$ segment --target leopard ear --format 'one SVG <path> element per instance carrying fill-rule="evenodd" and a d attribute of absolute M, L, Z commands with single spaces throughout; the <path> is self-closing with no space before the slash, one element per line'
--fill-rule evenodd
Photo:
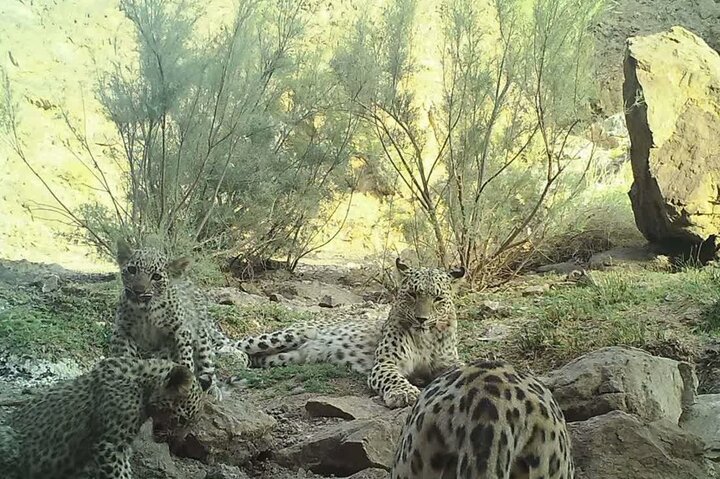
<path fill-rule="evenodd" d="M 167 269 L 170 276 L 177 277 L 183 274 L 192 262 L 191 257 L 183 256 L 168 262 Z"/>
<path fill-rule="evenodd" d="M 122 238 L 117 240 L 116 245 L 117 252 L 116 257 L 118 263 L 121 267 L 125 265 L 130 258 L 132 254 L 132 250 L 130 246 L 126 240 Z"/>
<path fill-rule="evenodd" d="M 448 272 L 449 276 L 453 279 L 459 279 L 465 276 L 466 272 L 466 271 L 465 267 L 461 266 L 451 270 Z"/>
<path fill-rule="evenodd" d="M 175 365 L 165 377 L 165 386 L 166 390 L 176 392 L 189 388 L 193 380 L 193 373 L 185 366 L 179 365 Z"/>
<path fill-rule="evenodd" d="M 401 260 L 401 258 L 397 257 L 395 263 L 397 269 L 401 274 L 405 274 L 409 271 L 410 267 Z"/>

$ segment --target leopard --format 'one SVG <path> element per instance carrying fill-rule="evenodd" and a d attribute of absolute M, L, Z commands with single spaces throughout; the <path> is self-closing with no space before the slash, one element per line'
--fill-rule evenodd
<path fill-rule="evenodd" d="M 208 308 L 209 298 L 191 281 L 183 275 L 192 261 L 185 255 L 172 260 L 159 248 L 132 248 L 124 239 L 117 242 L 117 258 L 123 286 L 116 312 L 114 327 L 110 343 L 110 351 L 113 356 L 157 357 L 175 361 L 194 371 L 203 389 L 215 399 L 221 400 L 223 395 L 215 370 L 216 352 L 234 352 L 238 360 L 235 366 L 245 369 L 249 363 L 249 356 L 234 347 L 235 343 L 224 335 L 210 317 Z"/>
<path fill-rule="evenodd" d="M 387 407 L 392 409 L 413 405 L 420 393 L 420 388 L 448 369 L 461 365 L 457 348 L 457 321 L 455 308 L 453 282 L 466 274 L 463 267 L 446 270 L 424 266 L 410 267 L 398 257 L 394 263 L 400 276 L 400 281 L 387 318 L 376 321 L 328 319 L 309 321 L 272 332 L 247 337 L 239 342 L 238 347 L 250 356 L 250 367 L 271 367 L 291 364 L 328 363 L 344 366 L 366 377 L 368 385 L 380 398 Z"/>
<path fill-rule="evenodd" d="M 391 469 L 391 479 L 460 479 L 464 478 L 507 479 L 574 479 L 575 473 L 570 438 L 562 410 L 549 389 L 531 374 L 519 372 L 506 361 L 480 359 L 444 373 L 428 385 L 410 411 L 404 424 Z"/>
<path fill-rule="evenodd" d="M 181 441 L 202 415 L 204 394 L 193 372 L 183 365 L 160 359 L 141 359 L 130 357 L 113 357 L 100 360 L 86 373 L 32 393 L 10 413 L 0 433 L 0 470 L 7 479 L 68 479 L 78 477 L 91 477 L 101 479 L 132 479 L 130 460 L 133 443 L 147 419 L 152 419 L 152 437 L 157 442 Z"/>

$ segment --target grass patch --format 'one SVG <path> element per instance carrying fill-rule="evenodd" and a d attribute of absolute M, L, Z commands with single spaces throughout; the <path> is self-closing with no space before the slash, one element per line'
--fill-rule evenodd
<path fill-rule="evenodd" d="M 559 285 L 541 296 L 523 297 L 516 286 L 491 295 L 471 295 L 464 299 L 461 314 L 460 351 L 467 358 L 495 355 L 514 361 L 529 363 L 535 370 L 544 370 L 561 364 L 590 351 L 607 346 L 624 345 L 668 353 L 668 343 L 687 345 L 676 352 L 681 356 L 698 347 L 705 337 L 720 336 L 720 309 L 717 305 L 720 298 L 720 273 L 714 268 L 695 269 L 689 268 L 673 274 L 653 271 L 592 272 L 596 284 L 587 286 Z M 493 298 L 512 309 L 507 318 L 499 320 L 510 331 L 502 341 L 489 343 L 473 341 L 483 331 L 487 330 L 495 320 L 481 321 L 473 320 L 479 301 Z M 548 278 L 537 278 L 536 281 L 553 282 Z"/>
<path fill-rule="evenodd" d="M 241 337 L 245 335 L 281 329 L 296 323 L 309 321 L 315 318 L 312 313 L 292 310 L 276 303 L 264 303 L 241 306 L 231 305 L 211 305 L 210 312 L 215 321 L 219 322 L 230 337 Z"/>
<path fill-rule="evenodd" d="M 39 286 L 27 285 L 15 285 L 0 281 L 0 351 L 12 354 L 52 360 L 64 357 L 70 357 L 82 362 L 91 360 L 101 354 L 107 347 L 110 331 L 110 325 L 117 303 L 118 289 L 115 283 L 101 283 L 82 285 L 68 285 L 47 293 L 42 293 Z"/>
<path fill-rule="evenodd" d="M 337 385 L 338 380 L 343 380 L 364 383 L 365 377 L 343 367 L 331 364 L 320 364 L 292 365 L 263 369 L 252 369 L 240 371 L 236 377 L 246 381 L 247 386 L 252 389 L 266 389 L 272 392 L 287 393 L 301 387 L 303 392 L 327 394 L 336 393 L 346 389 L 343 385 Z"/>

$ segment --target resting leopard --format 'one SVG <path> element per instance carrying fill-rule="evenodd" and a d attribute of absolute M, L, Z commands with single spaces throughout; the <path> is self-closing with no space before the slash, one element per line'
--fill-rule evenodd
<path fill-rule="evenodd" d="M 199 416 L 204 395 L 192 372 L 185 367 L 168 361 L 155 359 L 147 360 L 125 357 L 100 360 L 89 372 L 74 379 L 54 385 L 28 399 L 12 412 L 0 438 L 0 470 L 5 479 L 71 479 L 89 473 L 89 477 L 101 479 L 130 479 L 132 475 L 129 462 L 132 441 L 136 438 L 143 423 L 149 418 L 153 418 L 153 432 L 156 440 L 179 439 Z"/>
<path fill-rule="evenodd" d="M 485 478 L 490 479 L 574 479 L 574 468 L 571 452 L 571 444 L 563 414 L 550 391 L 532 376 L 518 373 L 508 363 L 478 361 L 470 365 L 450 371 L 433 381 L 423 392 L 408 416 L 396 452 L 391 477 L 395 479 Z"/>
<path fill-rule="evenodd" d="M 426 384 L 447 369 L 460 365 L 457 349 L 457 325 L 452 282 L 466 274 L 463 268 L 446 271 L 427 267 L 411 268 L 397 258 L 396 266 L 401 276 L 399 288 L 387 319 L 383 321 L 324 321 L 312 322 L 244 339 L 238 346 L 249 355 L 252 367 L 265 367 L 290 364 L 325 362 L 346 366 L 359 373 L 368 375 L 368 386 L 377 392 L 388 407 L 397 408 L 413 404 L 421 392 L 418 386 Z"/>
<path fill-rule="evenodd" d="M 171 260 L 158 249 L 132 249 L 125 241 L 118 241 L 117 259 L 121 272 L 123 287 L 116 314 L 115 327 L 111 341 L 111 355 L 116 356 L 125 355 L 143 357 L 159 357 L 175 361 L 194 371 L 204 389 L 219 400 L 222 396 L 215 374 L 215 353 L 223 350 L 233 349 L 231 343 L 212 322 L 207 309 L 208 301 L 201 291 L 190 282 L 181 277 L 190 262 L 186 256 Z M 238 367 L 247 367 L 248 361 L 247 355 L 238 350 Z"/>

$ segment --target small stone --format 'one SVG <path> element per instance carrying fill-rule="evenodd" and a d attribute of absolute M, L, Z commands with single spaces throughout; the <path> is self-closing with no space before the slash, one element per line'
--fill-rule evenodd
<path fill-rule="evenodd" d="M 526 296 L 541 295 L 545 293 L 549 290 L 549 285 L 546 284 L 542 285 L 534 285 L 526 287 L 522 291 L 522 296 Z"/>
<path fill-rule="evenodd" d="M 321 299 L 319 303 L 319 307 L 332 308 L 338 306 L 337 302 L 335 300 L 332 296 L 328 295 L 324 295 Z"/>
<path fill-rule="evenodd" d="M 279 302 L 284 302 L 285 300 L 284 296 L 278 293 L 272 293 L 268 295 L 269 300 L 272 302 L 276 302 L 281 303 Z"/>
<path fill-rule="evenodd" d="M 543 265 L 537 268 L 537 273 L 546 273 L 567 274 L 574 270 L 578 268 L 578 263 L 574 261 L 567 261 L 567 262 L 551 264 L 547 265 Z"/>
<path fill-rule="evenodd" d="M 251 283 L 245 282 L 244 282 L 240 284 L 240 290 L 245 293 L 257 296 L 262 296 L 263 294 L 261 290 L 255 285 Z"/>
<path fill-rule="evenodd" d="M 57 290 L 59 287 L 59 277 L 56 275 L 52 275 L 43 281 L 41 289 L 42 293 L 48 293 Z"/>
<path fill-rule="evenodd" d="M 232 466 L 225 464 L 217 464 L 212 467 L 208 472 L 205 479 L 248 479 L 249 477 L 246 473 L 241 470 L 236 466 Z"/>
<path fill-rule="evenodd" d="M 369 468 L 352 475 L 347 479 L 387 479 L 390 477 L 390 473 L 386 470 L 379 468 Z"/>

